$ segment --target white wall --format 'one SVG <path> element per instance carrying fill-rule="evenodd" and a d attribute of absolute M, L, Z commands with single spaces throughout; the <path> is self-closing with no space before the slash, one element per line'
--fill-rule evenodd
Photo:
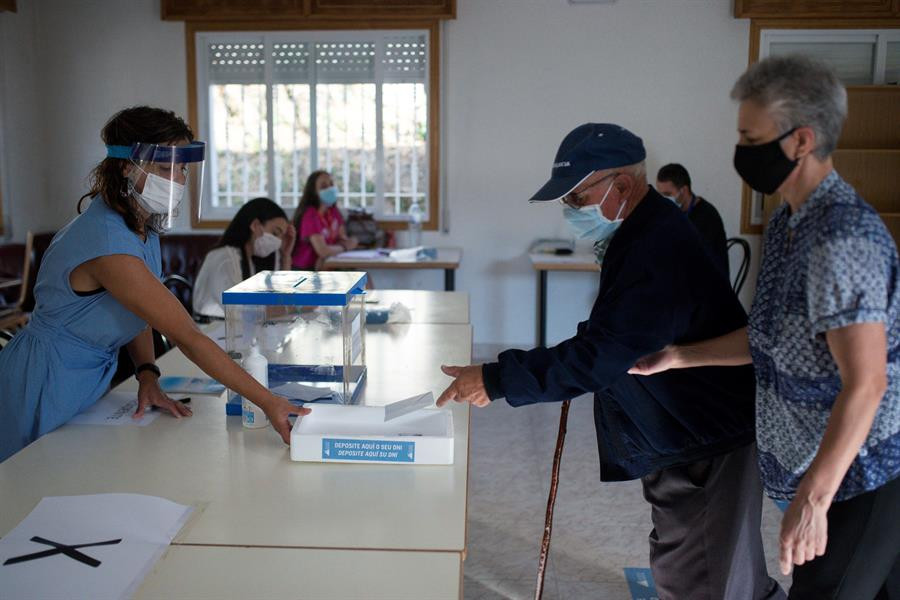
<path fill-rule="evenodd" d="M 42 153 L 40 98 L 38 94 L 38 77 L 36 33 L 37 21 L 33 2 L 19 2 L 18 13 L 0 12 L 0 194 L 3 200 L 4 241 L 23 241 L 28 229 L 39 230 L 47 224 L 49 212 L 46 200 L 46 178 L 48 162 L 41 162 L 47 155 Z"/>
<path fill-rule="evenodd" d="M 623 0 L 611 5 L 570 5 L 562 0 L 460 0 L 457 20 L 446 23 L 444 110 L 448 151 L 445 160 L 451 231 L 448 240 L 465 247 L 467 252 L 458 287 L 472 292 L 472 314 L 476 342 L 500 342 L 526 345 L 533 342 L 535 278 L 523 253 L 532 238 L 567 233 L 558 206 L 529 206 L 526 200 L 545 180 L 560 140 L 570 129 L 586 121 L 614 122 L 626 126 L 645 139 L 651 178 L 662 164 L 681 161 L 691 172 L 696 192 L 711 200 L 720 210 L 729 236 L 739 231 L 740 182 L 730 163 L 735 134 L 736 110 L 728 96 L 730 86 L 747 65 L 748 21 L 733 19 L 730 0 Z M 570 336 L 576 322 L 586 315 L 596 289 L 596 279 L 586 274 L 551 274 L 549 342 Z"/>
<path fill-rule="evenodd" d="M 442 159 L 448 233 L 425 233 L 425 243 L 463 246 L 465 253 L 456 288 L 470 292 L 476 343 L 528 345 L 534 342 L 535 278 L 524 252 L 535 237 L 568 235 L 558 205 L 529 205 L 526 200 L 546 180 L 558 143 L 569 130 L 586 121 L 616 122 L 631 129 L 646 141 L 650 176 L 665 162 L 682 162 L 692 174 L 695 191 L 713 202 L 721 212 L 729 237 L 739 231 L 740 183 L 731 166 L 736 110 L 728 96 L 731 85 L 747 65 L 748 21 L 732 18 L 732 0 L 623 0 L 611 5 L 570 5 L 564 0 L 458 0 L 458 19 L 444 24 Z M 184 25 L 159 20 L 159 0 L 20 0 L 20 15 L 0 15 L 4 35 L 13 19 L 34 20 L 31 59 L 14 57 L 6 71 L 36 78 L 34 97 L 40 98 L 41 146 L 54 148 L 52 170 L 42 166 L 47 201 L 38 224 L 56 228 L 74 215 L 74 204 L 85 188 L 85 175 L 104 153 L 97 132 L 116 109 L 139 103 L 168 107 L 183 115 L 187 112 Z M 564 339 L 587 313 L 598 283 L 592 274 L 551 274 L 549 341 Z M 436 272 L 398 273 L 375 272 L 375 280 L 380 286 L 441 289 L 443 276 Z M 6 106 L 6 124 L 35 111 L 25 99 Z M 10 167 L 11 187 L 21 188 L 19 172 Z M 35 136 L 17 135 L 16 144 L 34 145 Z M 5 151 L 7 163 L 17 153 Z"/>

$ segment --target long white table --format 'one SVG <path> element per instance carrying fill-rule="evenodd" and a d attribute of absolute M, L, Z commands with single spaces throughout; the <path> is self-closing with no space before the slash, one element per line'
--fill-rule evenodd
<path fill-rule="evenodd" d="M 469 297 L 467 292 L 444 292 L 409 290 L 376 289 L 366 293 L 375 301 L 367 301 L 367 310 L 381 310 L 390 308 L 395 302 L 401 304 L 409 310 L 408 322 L 413 323 L 444 324 L 466 324 L 470 323 L 469 306 Z"/>
<path fill-rule="evenodd" d="M 451 466 L 411 466 L 299 463 L 290 461 L 288 449 L 272 429 L 244 430 L 238 417 L 226 417 L 222 398 L 196 395 L 191 402 L 194 417 L 178 420 L 163 414 L 147 427 L 65 426 L 35 442 L 0 465 L 0 533 L 13 528 L 45 496 L 116 492 L 151 494 L 196 507 L 195 513 L 141 588 L 139 597 L 246 597 L 254 595 L 253 580 L 238 585 L 239 567 L 269 574 L 269 588 L 259 588 L 260 595 L 279 595 L 284 589 L 299 597 L 459 597 L 466 538 L 469 414 L 468 405 L 454 405 L 455 463 Z M 439 371 L 440 364 L 470 364 L 472 337 L 469 324 L 398 324 L 366 327 L 366 350 L 369 373 L 363 400 L 371 404 L 385 403 L 429 390 L 438 395 L 451 380 Z M 199 370 L 175 349 L 157 361 L 164 374 L 199 375 Z M 137 389 L 133 378 L 120 386 L 123 391 Z M 303 569 L 294 563 L 308 561 Z"/>
<path fill-rule="evenodd" d="M 539 253 L 529 253 L 529 258 L 538 277 L 537 282 L 537 293 L 536 342 L 539 347 L 546 347 L 547 294 L 547 279 L 549 271 L 565 271 L 598 272 L 602 269 L 592 254 L 580 253 L 568 255 L 554 255 Z"/>
<path fill-rule="evenodd" d="M 165 600 L 181 598 L 219 600 L 226 598 L 253 599 L 268 598 L 332 600 L 358 599 L 375 600 L 457 600 L 462 597 L 461 568 L 459 555 L 448 553 L 326 550 L 282 548 L 207 547 L 176 545 L 170 547 L 151 573 L 146 577 L 135 598 L 139 600 Z"/>
<path fill-rule="evenodd" d="M 459 268 L 463 252 L 461 247 L 447 247 L 445 248 L 437 248 L 436 259 L 397 259 L 386 256 L 372 257 L 361 257 L 352 253 L 340 254 L 328 258 L 325 262 L 325 268 L 329 270 L 355 270 L 366 271 L 383 269 L 387 270 L 432 269 L 444 269 L 445 277 L 444 291 L 455 291 L 455 271 Z"/>

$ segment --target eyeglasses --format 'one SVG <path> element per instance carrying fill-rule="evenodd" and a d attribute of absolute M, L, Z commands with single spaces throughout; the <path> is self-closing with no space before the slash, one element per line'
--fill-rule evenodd
<path fill-rule="evenodd" d="M 581 208 L 585 205 L 587 193 L 590 189 L 607 180 L 608 179 L 617 177 L 620 173 L 616 172 L 607 175 L 592 183 L 579 192 L 571 192 L 560 198 L 559 201 L 563 204 L 569 207 L 577 210 Z"/>

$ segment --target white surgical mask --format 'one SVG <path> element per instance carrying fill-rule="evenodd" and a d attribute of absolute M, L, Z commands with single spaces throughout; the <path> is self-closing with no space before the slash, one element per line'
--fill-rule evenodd
<path fill-rule="evenodd" d="M 253 241 L 253 252 L 254 256 L 261 258 L 267 257 L 280 248 L 282 244 L 282 239 L 269 232 L 265 232 Z"/>
<path fill-rule="evenodd" d="M 607 218 L 602 211 L 602 207 L 613 187 L 612 181 L 599 204 L 583 206 L 579 210 L 565 205 L 563 210 L 565 219 L 577 237 L 581 239 L 588 239 L 594 242 L 601 242 L 611 237 L 624 220 L 620 218 L 625 205 L 621 204 L 616 216 L 613 220 Z"/>
<path fill-rule="evenodd" d="M 143 191 L 139 193 L 134 189 L 134 195 L 143 208 L 152 214 L 170 214 L 170 192 L 171 194 L 171 214 L 175 214 L 182 200 L 184 193 L 184 185 L 152 173 L 146 173 Z"/>

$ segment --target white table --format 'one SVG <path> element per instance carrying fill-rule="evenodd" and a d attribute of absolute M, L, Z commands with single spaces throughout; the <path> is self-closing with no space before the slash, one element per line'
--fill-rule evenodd
<path fill-rule="evenodd" d="M 367 296 L 371 296 L 376 302 L 371 302 L 367 299 L 366 310 L 375 310 L 386 309 L 396 302 L 404 305 L 410 310 L 410 316 L 407 322 L 414 323 L 443 324 L 466 324 L 470 323 L 469 308 L 469 297 L 467 292 L 445 292 L 410 290 L 398 290 L 376 289 L 367 292 Z"/>
<path fill-rule="evenodd" d="M 195 396 L 191 403 L 194 417 L 178 420 L 162 415 L 148 427 L 65 426 L 35 442 L 0 465 L 0 534 L 12 529 L 44 496 L 115 492 L 141 493 L 160 496 L 196 507 L 196 513 L 173 541 L 174 545 L 342 551 L 356 550 L 381 552 L 379 560 L 391 563 L 383 588 L 372 588 L 368 597 L 389 596 L 408 589 L 403 551 L 442 555 L 434 577 L 444 574 L 450 563 L 461 566 L 466 546 L 469 411 L 467 405 L 454 405 L 455 464 L 451 466 L 410 466 L 298 463 L 290 461 L 288 449 L 271 429 L 244 430 L 238 417 L 226 417 L 221 398 Z M 366 339 L 369 374 L 363 400 L 371 404 L 384 403 L 430 390 L 438 395 L 451 380 L 438 370 L 441 363 L 469 364 L 471 357 L 471 326 L 402 324 L 367 327 Z M 352 585 L 354 574 L 338 562 L 308 574 L 321 589 Z M 157 362 L 166 375 L 199 375 L 199 370 L 175 349 Z M 462 570 L 456 569 L 449 580 L 432 579 L 433 590 L 459 589 Z M 270 556 L 260 554 L 259 569 L 266 569 Z M 206 585 L 201 577 L 182 594 Z M 136 389 L 133 378 L 118 389 Z M 284 571 L 285 581 L 295 581 L 295 573 Z M 150 579 L 147 585 L 165 585 L 161 581 Z M 234 587 L 233 597 L 247 597 Z M 163 563 L 159 569 L 181 568 Z"/>
<path fill-rule="evenodd" d="M 455 291 L 455 272 L 459 267 L 462 257 L 462 248 L 456 247 L 448 247 L 446 248 L 436 248 L 437 252 L 436 258 L 419 260 L 413 259 L 397 259 L 386 256 L 378 257 L 363 257 L 339 254 L 325 259 L 324 268 L 331 270 L 356 270 L 387 269 L 391 270 L 400 269 L 440 269 L 445 271 L 445 291 Z"/>
<path fill-rule="evenodd" d="M 537 316 L 536 320 L 537 336 L 537 345 L 541 347 L 546 346 L 547 283 L 548 271 L 566 271 L 599 272 L 601 269 L 593 254 L 583 253 L 576 253 L 569 255 L 557 255 L 541 253 L 528 253 L 534 269 L 538 273 L 537 290 Z"/>
<path fill-rule="evenodd" d="M 175 545 L 170 547 L 146 578 L 135 597 L 139 600 L 183 598 L 219 600 L 223 598 L 254 598 L 404 600 L 448 600 L 462 598 L 461 567 L 459 554 L 442 553 L 327 550 L 316 549 L 209 547 Z"/>

